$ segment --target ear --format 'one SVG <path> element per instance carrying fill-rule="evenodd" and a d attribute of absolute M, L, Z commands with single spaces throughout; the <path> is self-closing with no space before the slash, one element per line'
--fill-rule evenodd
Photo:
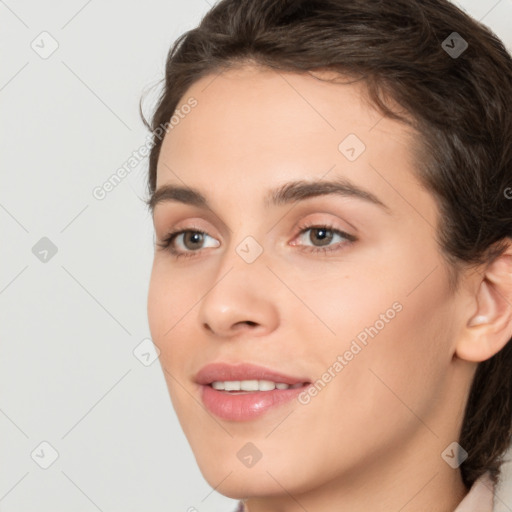
<path fill-rule="evenodd" d="M 473 308 L 469 313 L 466 324 L 456 346 L 456 355 L 460 358 L 468 361 L 481 362 L 490 358 L 501 350 L 512 337 L 512 239 L 507 239 L 507 248 L 504 253 L 497 257 L 482 271 L 476 272 L 477 280 L 476 292 L 472 300 Z"/>

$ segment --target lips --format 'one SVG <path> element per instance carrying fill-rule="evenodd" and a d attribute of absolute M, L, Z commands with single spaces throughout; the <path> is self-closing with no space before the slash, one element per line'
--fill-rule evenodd
<path fill-rule="evenodd" d="M 200 396 L 203 403 L 209 412 L 224 420 L 239 422 L 256 420 L 270 411 L 289 403 L 301 393 L 310 383 L 308 378 L 288 375 L 263 367 L 247 363 L 233 365 L 218 362 L 206 365 L 195 376 L 196 383 L 200 385 Z M 238 392 L 218 390 L 211 386 L 211 382 L 226 381 L 270 381 L 292 385 L 297 384 L 297 388 L 281 389 L 276 389 L 265 391 Z"/>
<path fill-rule="evenodd" d="M 219 362 L 217 363 L 211 363 L 201 368 L 195 377 L 195 381 L 199 384 L 204 385 L 208 385 L 216 381 L 231 381 L 254 380 L 265 380 L 292 385 L 300 383 L 310 383 L 309 379 L 305 377 L 287 375 L 264 367 L 255 365 L 248 363 L 242 363 L 234 365 Z"/>

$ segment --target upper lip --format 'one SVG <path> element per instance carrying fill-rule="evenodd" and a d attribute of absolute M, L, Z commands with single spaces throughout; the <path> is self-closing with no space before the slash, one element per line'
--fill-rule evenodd
<path fill-rule="evenodd" d="M 230 364 L 221 362 L 217 362 L 208 364 L 202 367 L 196 375 L 195 380 L 198 384 L 207 385 L 217 381 L 231 381 L 254 380 L 265 380 L 292 385 L 299 383 L 309 382 L 307 378 L 296 377 L 283 374 L 279 372 L 260 366 L 249 363 Z"/>

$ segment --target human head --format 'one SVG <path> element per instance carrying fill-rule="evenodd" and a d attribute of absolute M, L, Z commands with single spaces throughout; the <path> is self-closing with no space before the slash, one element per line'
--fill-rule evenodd
<path fill-rule="evenodd" d="M 255 64 L 277 72 L 303 75 L 310 72 L 320 79 L 325 70 L 361 86 L 361 96 L 387 119 L 403 123 L 404 128 L 415 131 L 416 137 L 410 140 L 409 153 L 414 158 L 413 175 L 431 195 L 438 209 L 433 236 L 445 261 L 450 292 L 455 295 L 468 275 L 475 282 L 485 269 L 503 253 L 512 234 L 512 201 L 507 199 L 505 190 L 511 185 L 512 155 L 512 121 L 508 106 L 512 91 L 512 61 L 502 44 L 491 31 L 444 0 L 382 2 L 329 0 L 313 1 L 245 1 L 223 0 L 211 9 L 199 26 L 180 37 L 169 53 L 164 90 L 149 126 L 153 132 L 170 120 L 179 105 L 188 99 L 191 88 L 201 82 L 203 92 L 217 75 L 233 73 L 247 64 Z M 494 355 L 480 361 L 477 354 L 465 352 L 467 360 L 479 363 L 467 397 L 458 443 L 469 453 L 460 468 L 464 483 L 468 487 L 488 469 L 497 480 L 502 455 L 510 443 L 512 392 L 512 350 L 509 342 Z M 155 192 L 163 138 L 155 135 L 149 161 L 149 193 Z M 455 59 L 441 45 L 454 31 L 468 42 L 468 48 Z M 197 109 L 176 128 L 176 136 L 202 107 L 199 99 Z M 172 343 L 172 332 L 167 339 L 154 335 L 155 344 Z M 153 320 L 157 310 L 165 316 L 165 309 L 153 305 Z M 169 293 L 181 294 L 169 284 Z M 167 134 L 172 139 L 174 130 Z"/>

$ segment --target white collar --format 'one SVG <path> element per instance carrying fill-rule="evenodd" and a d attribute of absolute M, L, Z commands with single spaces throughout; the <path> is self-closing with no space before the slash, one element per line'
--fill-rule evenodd
<path fill-rule="evenodd" d="M 492 512 L 494 505 L 494 485 L 490 478 L 489 472 L 486 472 L 476 480 L 468 493 L 453 512 Z"/>

